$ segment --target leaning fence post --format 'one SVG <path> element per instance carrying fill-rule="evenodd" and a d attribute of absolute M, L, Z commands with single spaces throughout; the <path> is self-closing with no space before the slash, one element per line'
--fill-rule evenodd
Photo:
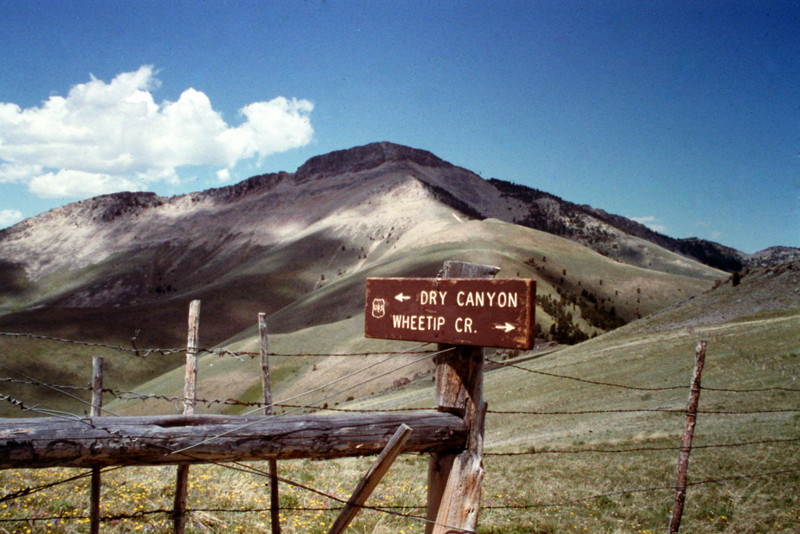
<path fill-rule="evenodd" d="M 196 403 L 197 375 L 197 363 L 199 348 L 199 334 L 200 300 L 193 300 L 190 304 L 189 312 L 185 378 L 183 415 L 193 415 Z M 185 530 L 189 467 L 187 463 L 178 466 L 173 511 L 173 530 L 175 534 L 183 534 Z"/>
<path fill-rule="evenodd" d="M 266 313 L 259 313 L 258 318 L 262 375 L 262 386 L 264 406 L 264 415 L 271 416 L 273 412 L 268 355 L 268 334 Z M 281 530 L 280 524 L 279 507 L 279 494 L 277 468 L 277 460 L 271 458 L 268 462 L 270 485 L 270 501 L 271 529 L 273 534 L 280 534 Z"/>
<path fill-rule="evenodd" d="M 459 454 L 439 453 L 430 456 L 428 472 L 428 493 L 426 534 L 444 534 L 451 531 L 474 531 L 477 523 L 482 482 L 484 473 L 482 462 L 484 421 L 486 405 L 483 401 L 483 373 L 484 355 L 482 347 L 439 345 L 440 353 L 436 360 L 436 401 L 438 411 L 455 412 L 462 416 L 469 426 L 469 434 L 466 450 Z M 491 278 L 499 271 L 498 267 L 449 261 L 444 264 L 443 278 Z"/>
<path fill-rule="evenodd" d="M 90 521 L 90 534 L 98 534 L 100 527 L 100 510 L 101 488 L 101 469 L 98 467 L 93 467 L 91 471 Z M 102 406 L 103 374 L 103 365 L 104 361 L 102 357 L 94 356 L 92 362 L 92 387 L 91 416 L 96 417 L 101 415 Z"/>
<path fill-rule="evenodd" d="M 669 534 L 674 534 L 679 531 L 686 495 L 686 488 L 688 480 L 688 467 L 697 415 L 701 386 L 701 376 L 705 360 L 707 342 L 702 340 L 697 343 L 695 357 L 695 361 L 689 399 L 687 407 L 684 431 L 682 436 L 677 470 L 676 491 L 671 520 L 669 526 Z"/>
<path fill-rule="evenodd" d="M 404 445 L 413 429 L 406 424 L 402 424 L 389 440 L 383 450 L 353 492 L 351 497 L 330 529 L 328 534 L 341 534 L 360 511 L 366 501 L 383 478 L 393 463 L 400 454 Z"/>

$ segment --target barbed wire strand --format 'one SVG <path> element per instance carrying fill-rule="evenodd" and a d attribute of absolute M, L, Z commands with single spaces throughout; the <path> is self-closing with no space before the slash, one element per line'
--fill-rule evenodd
<path fill-rule="evenodd" d="M 640 408 L 636 409 L 601 409 L 591 410 L 557 411 L 488 410 L 486 413 L 500 415 L 580 415 L 610 413 L 662 412 L 667 413 L 685 414 L 687 410 L 679 408 Z M 319 410 L 326 410 L 357 413 L 372 413 L 392 411 L 412 411 L 423 408 L 373 409 L 354 409 L 318 406 L 312 404 L 298 405 L 285 402 L 311 393 L 316 390 L 308 390 L 293 397 L 274 402 L 269 406 Z M 104 388 L 102 391 L 119 399 L 128 401 L 137 400 L 161 400 L 169 402 L 184 402 L 183 397 L 151 393 L 147 394 L 133 391 Z M 0 378 L 1 381 L 45 387 L 66 395 L 86 405 L 91 405 L 86 401 L 61 390 L 65 389 L 88 390 L 92 388 L 85 386 L 73 386 L 57 384 L 51 384 L 32 378 L 28 380 L 23 380 L 8 378 Z M 230 398 L 226 399 L 195 399 L 196 403 L 209 406 L 217 404 L 234 406 L 255 407 L 254 411 L 243 414 L 252 413 L 268 405 L 264 402 L 256 401 L 243 401 Z M 697 410 L 698 414 L 748 415 L 762 413 L 777 413 L 799 411 L 791 408 L 784 409 L 760 410 Z M 120 415 L 103 407 L 104 411 L 116 416 Z M 764 390 L 736 390 L 736 392 L 751 392 Z M 323 389 L 331 384 L 323 384 L 319 389 Z M 379 365 L 387 360 L 374 364 Z"/>
<path fill-rule="evenodd" d="M 78 345 L 90 347 L 103 348 L 120 352 L 125 352 L 132 353 L 142 358 L 146 358 L 149 354 L 154 353 L 166 355 L 185 353 L 185 348 L 177 348 L 161 349 L 151 348 L 143 349 L 123 347 L 104 343 L 74 340 L 39 334 L 11 332 L 0 332 L 0 336 L 11 337 L 21 337 Z M 144 351 L 144 355 L 140 354 Z"/>
<path fill-rule="evenodd" d="M 596 385 L 641 391 L 661 391 L 686 389 L 686 386 L 672 386 L 654 387 L 632 386 L 621 384 L 590 380 L 572 376 L 546 372 L 527 368 L 514 364 L 487 358 L 487 362 L 505 367 L 509 367 L 535 374 L 556 378 L 571 380 Z M 800 388 L 775 387 L 738 389 L 728 388 L 718 388 L 702 386 L 703 390 L 719 392 L 740 393 L 747 393 L 775 391 L 800 392 Z"/>
<path fill-rule="evenodd" d="M 273 405 L 279 402 L 282 403 L 290 401 L 316 392 L 341 382 L 347 379 L 367 371 L 368 370 L 395 359 L 395 355 L 405 353 L 401 351 L 390 356 L 384 359 L 357 370 L 299 394 L 277 401 Z M 429 352 L 424 356 L 410 363 L 412 364 L 434 356 L 439 353 Z M 414 350 L 429 344 L 430 343 L 423 343 L 413 347 Z M 260 410 L 260 408 L 256 408 L 251 411 L 244 414 L 245 416 Z M 397 368 L 400 369 L 408 365 L 404 365 Z M 357 386 L 363 385 L 365 382 L 357 384 Z"/>
<path fill-rule="evenodd" d="M 0 368 L 18 375 L 35 383 L 35 385 L 41 386 L 66 396 L 83 404 L 93 409 L 92 403 L 59 388 L 54 385 L 43 382 L 35 378 L 1 364 L 0 363 Z M 120 415 L 101 406 L 101 410 L 114 416 L 118 416 Z"/>
<path fill-rule="evenodd" d="M 584 379 L 577 377 L 567 375 L 563 375 L 530 369 L 515 364 L 498 361 L 487 357 L 487 362 L 502 366 L 516 369 L 531 373 L 550 377 L 570 380 L 579 382 L 630 390 L 647 391 L 685 390 L 687 386 L 642 387 L 638 386 L 629 386 L 621 384 Z"/>
<path fill-rule="evenodd" d="M 9 395 L 2 394 L 0 397 L 0 401 L 5 401 L 19 408 L 23 411 L 29 411 L 43 415 L 72 421 L 80 421 L 82 417 L 73 413 L 27 405 L 26 403 Z"/>
<path fill-rule="evenodd" d="M 650 493 L 680 489 L 676 486 L 655 486 L 657 487 L 629 489 L 554 502 L 522 505 L 485 505 L 480 508 L 490 510 L 511 510 L 558 507 L 567 507 L 602 498 L 639 493 Z M 686 488 L 711 484 L 721 484 L 736 481 L 800 473 L 800 469 L 787 469 L 760 473 L 736 475 L 687 483 Z M 374 507 L 362 504 L 358 507 L 407 518 L 438 524 L 426 518 L 397 512 L 391 509 L 425 508 L 422 506 L 386 507 Z M 108 515 L 101 517 L 102 521 L 125 519 L 134 519 L 148 515 L 174 513 L 171 509 L 155 509 L 125 514 Z M 88 519 L 88 516 L 61 516 L 9 518 L 0 518 L 1 523 L 31 521 Z M 281 482 L 312 492 L 341 503 L 348 502 L 338 497 L 291 480 L 279 477 Z M 260 508 L 213 509 L 192 508 L 186 513 L 201 512 L 249 513 L 268 510 Z M 282 510 L 301 511 L 332 511 L 341 509 L 341 507 L 281 507 Z M 244 465 L 244 469 L 226 464 L 217 464 L 221 466 L 261 476 L 268 476 L 266 472 Z M 470 533 L 474 531 L 454 529 L 458 532 Z M 447 528 L 454 528 L 443 524 Z"/>
<path fill-rule="evenodd" d="M 0 498 L 0 502 L 2 502 L 15 499 L 36 493 L 47 489 L 79 480 L 90 477 L 93 471 L 89 470 L 84 472 L 67 478 L 33 487 L 29 486 L 20 490 L 6 494 Z M 101 473 L 106 473 L 121 469 L 128 466 L 101 467 Z"/>
<path fill-rule="evenodd" d="M 103 427 L 94 425 L 91 421 L 74 414 L 30 407 L 21 401 L 6 395 L 1 395 L 0 400 L 6 400 L 23 409 L 47 415 L 58 413 L 61 418 L 80 422 L 101 430 L 118 437 L 122 437 L 119 432 Z M 450 348 L 435 352 L 428 352 L 425 356 L 406 363 L 391 370 L 334 393 L 316 402 L 320 402 L 332 398 L 360 386 L 423 360 L 454 349 Z M 206 439 L 180 450 L 173 450 L 163 447 L 167 451 L 167 455 L 173 454 L 184 453 L 188 450 L 228 434 L 258 423 L 263 422 L 263 417 L 221 434 Z M 344 377 L 330 382 L 334 384 L 350 376 L 357 374 L 391 359 L 387 358 L 382 362 L 378 362 Z M 271 418 L 290 413 L 286 412 L 282 414 L 274 414 L 265 418 Z M 130 439 L 138 439 L 143 436 L 134 436 Z M 297 411 L 302 408 L 298 407 L 289 412 Z M 415 348 L 428 344 L 424 343 Z M 312 392 L 322 388 L 315 388 Z M 304 395 L 301 394 L 291 398 Z"/>
<path fill-rule="evenodd" d="M 662 491 L 674 491 L 680 489 L 684 489 L 677 486 L 662 486 L 657 487 L 623 490 L 579 498 L 571 499 L 559 502 L 540 503 L 525 505 L 509 505 L 487 506 L 481 508 L 483 509 L 524 509 L 558 507 L 564 507 L 602 498 L 639 493 L 646 493 Z M 800 469 L 789 469 L 761 473 L 742 475 L 738 475 L 714 479 L 710 479 L 687 483 L 686 488 L 711 484 L 718 484 L 735 481 L 776 476 L 781 475 L 800 473 Z"/>
<path fill-rule="evenodd" d="M 361 386 L 372 381 L 424 360 L 450 350 L 454 348 L 449 348 L 441 351 L 431 353 L 388 371 L 370 378 L 366 380 L 317 400 L 316 402 L 322 402 L 338 396 L 346 392 Z M 209 442 L 223 436 L 243 429 L 258 423 L 263 420 L 289 414 L 298 411 L 303 408 L 295 408 L 281 414 L 273 414 L 247 423 L 223 433 L 207 438 L 193 445 L 174 452 L 173 454 L 182 453 L 190 449 Z M 296 398 L 303 395 L 298 395 L 278 402 L 282 402 Z M 311 391 L 316 391 L 322 388 L 316 388 Z M 334 383 L 342 380 L 332 381 Z M 253 413 L 252 411 L 247 413 Z"/>
<path fill-rule="evenodd" d="M 701 389 L 707 391 L 731 393 L 751 393 L 775 391 L 792 392 L 800 392 L 800 388 L 777 387 L 755 388 L 743 388 L 739 389 L 733 388 L 724 388 L 701 386 Z"/>
<path fill-rule="evenodd" d="M 332 407 L 308 405 L 296 405 L 280 403 L 275 405 L 283 407 L 311 409 L 321 411 L 330 411 L 350 413 L 377 413 L 400 412 L 412 412 L 422 410 L 435 410 L 435 407 L 400 408 L 380 409 L 364 409 L 348 408 Z"/>
<path fill-rule="evenodd" d="M 28 385 L 45 385 L 45 383 L 38 381 L 18 379 L 7 377 L 0 377 L 0 382 L 4 382 L 8 383 Z M 46 384 L 46 385 L 67 390 L 76 390 L 87 391 L 93 389 L 89 386 L 77 386 L 73 385 L 53 384 Z"/>
<path fill-rule="evenodd" d="M 421 409 L 434 409 L 432 408 L 411 408 L 379 409 L 353 409 L 321 406 L 317 406 L 310 404 L 304 405 L 292 404 L 280 401 L 269 404 L 262 401 L 244 401 L 230 398 L 228 399 L 195 399 L 195 403 L 208 405 L 221 405 L 251 407 L 256 407 L 263 408 L 267 406 L 287 408 L 297 408 L 304 409 L 337 411 L 341 412 L 364 413 L 392 412 L 415 411 Z M 170 396 L 159 394 L 145 394 L 128 391 L 108 389 L 104 389 L 103 392 L 110 394 L 121 400 L 129 401 L 142 400 L 161 400 L 171 402 L 182 402 L 185 398 L 176 396 Z"/>
<path fill-rule="evenodd" d="M 564 411 L 516 411 L 512 410 L 508 411 L 488 410 L 487 413 L 503 415 L 534 415 L 538 416 L 553 415 L 580 415 L 614 413 L 643 413 L 656 412 L 682 414 L 687 414 L 687 409 L 669 408 L 644 408 L 640 409 L 607 409 Z M 800 412 L 800 409 L 790 408 L 779 408 L 775 409 L 753 410 L 697 410 L 690 413 L 697 414 L 730 415 L 747 415 L 769 413 L 787 413 Z"/>
<path fill-rule="evenodd" d="M 425 517 L 402 513 L 385 508 L 353 503 L 353 506 L 363 509 L 371 510 L 431 524 L 444 527 L 453 531 L 468 534 L 476 534 L 474 530 L 463 529 L 459 528 L 432 520 Z M 329 493 L 322 491 L 292 480 L 280 476 L 276 478 L 281 482 L 325 497 L 340 503 L 347 505 L 349 501 Z M 235 470 L 240 470 L 264 477 L 268 477 L 271 475 L 267 472 L 239 462 L 234 462 L 232 466 L 224 464 Z"/>
<path fill-rule="evenodd" d="M 675 386 L 656 388 L 646 388 L 588 380 L 579 378 L 540 371 L 536 371 L 518 366 L 513 364 L 508 364 L 488 359 L 489 362 L 530 372 L 543 375 L 579 381 L 599 385 L 638 390 L 655 391 L 671 389 L 684 389 L 684 386 Z M 496 507 L 490 506 L 484 507 L 489 509 L 496 508 L 524 508 L 546 506 L 563 506 L 568 504 L 572 504 L 598 498 L 630 493 L 654 491 L 673 490 L 677 488 L 673 487 L 662 487 L 638 489 L 599 495 L 578 499 L 573 499 L 561 503 L 557 503 L 517 506 L 506 506 Z M 799 472 L 800 470 L 792 469 L 763 473 L 752 475 L 741 475 L 701 481 L 689 483 L 686 487 L 704 484 L 719 483 L 730 481 L 793 473 Z M 26 406 L 24 403 L 4 394 L 0 399 L 8 401 L 20 407 L 24 410 L 29 410 L 45 414 L 59 414 L 64 418 L 83 421 L 83 419 L 76 415 L 58 411 Z M 800 410 L 788 409 L 777 409 L 771 410 L 731 411 L 698 411 L 698 413 L 734 414 L 772 413 L 787 412 L 795 412 Z M 310 491 L 321 494 L 338 502 L 346 503 L 347 502 L 335 496 L 324 493 L 304 485 L 286 479 L 280 478 L 282 482 L 300 487 Z M 701 446 L 696 446 L 692 448 L 699 448 L 733 446 L 742 446 L 748 444 L 774 442 L 799 441 L 792 439 L 784 440 L 764 440 L 760 442 L 744 442 L 736 444 L 728 444 Z M 426 521 L 431 521 L 426 518 L 404 514 L 399 514 L 390 510 L 386 510 L 376 507 L 361 506 L 363 507 L 385 513 L 396 514 L 405 517 Z M 384 373 L 343 390 L 321 400 L 325 400 L 337 396 L 349 390 L 381 377 L 389 373 Z M 607 411 L 596 411 L 577 412 L 526 412 L 537 415 L 548 414 L 602 413 Z M 47 485 L 50 487 L 88 476 L 86 473 Z M 109 345 L 84 342 L 75 342 L 79 344 L 90 346 L 101 346 L 107 348 L 116 348 Z M 649 409 L 651 410 L 613 410 L 616 411 L 671 411 L 686 412 L 683 410 Z M 427 354 L 426 356 L 399 367 L 399 369 L 440 353 Z M 765 389 L 762 388 L 758 390 L 726 390 L 718 389 L 721 391 L 744 392 L 762 391 Z M 246 466 L 248 471 L 264 476 L 268 473 L 258 473 L 259 470 L 253 470 L 250 466 Z M 35 385 L 46 386 L 53 386 L 26 377 L 33 381 Z M 323 386 L 297 396 L 301 396 L 322 389 L 328 386 Z M 81 399 L 62 391 L 58 391 L 82 402 L 86 402 Z M 155 511 L 151 512 L 136 512 L 139 516 L 149 513 L 163 513 L 160 511 Z M 19 373 L 4 366 L 0 365 L 1 367 L 25 377 L 25 374 Z M 361 370 L 360 372 L 385 362 L 387 359 Z M 589 452 L 589 450 L 584 450 L 569 451 L 572 452 Z M 175 352 L 183 352 L 185 349 L 175 349 Z M 348 376 L 333 382 L 335 383 L 350 377 Z M 647 450 L 656 450 L 660 448 L 643 448 Z M 517 414 L 521 412 L 498 412 L 501 413 L 512 413 Z M 301 408 L 307 408 L 312 407 L 311 405 L 306 405 Z M 611 452 L 607 450 L 598 450 L 598 452 Z M 3 500 L 15 497 L 11 496 L 6 496 Z M 46 336 L 33 336 L 38 337 L 49 338 Z M 174 453 L 184 452 L 183 449 Z M 1 521 L 11 521 L 6 518 Z M 358 374 L 358 371 L 349 375 Z M 446 525 L 443 525 L 447 528 L 453 528 Z M 395 369 L 389 372 L 394 372 L 398 369 Z M 504 453 L 496 453 L 496 455 L 500 455 Z M 285 400 L 290 400 L 297 397 L 295 397 Z M 5 333 L 0 333 L 0 335 L 5 335 Z M 29 335 L 26 337 L 31 337 L 34 335 Z M 551 452 L 549 451 L 539 451 L 542 452 Z M 35 520 L 38 518 L 30 518 Z M 62 340 L 70 342 L 69 340 Z M 273 403 L 276 405 L 280 403 Z"/>
<path fill-rule="evenodd" d="M 498 457 L 509 456 L 520 456 L 542 454 L 569 454 L 592 453 L 623 453 L 642 452 L 669 451 L 671 452 L 685 450 L 680 447 L 635 447 L 637 448 L 615 449 L 593 448 L 571 449 L 545 449 L 516 452 L 484 452 L 484 456 L 494 456 Z M 760 440 L 740 442 L 702 445 L 692 445 L 689 450 L 701 449 L 724 448 L 728 448 L 768 444 L 780 444 L 800 442 L 800 438 L 782 438 L 780 439 Z"/>
<path fill-rule="evenodd" d="M 92 347 L 103 348 L 120 352 L 131 353 L 141 358 L 147 358 L 150 354 L 170 355 L 186 353 L 186 347 L 172 348 L 150 348 L 126 347 L 97 342 L 88 342 L 39 334 L 12 332 L 0 332 L 0 336 L 13 337 L 22 337 Z M 310 353 L 306 352 L 290 353 L 269 353 L 268 356 L 281 357 L 354 357 L 377 356 L 381 355 L 396 354 L 398 351 L 373 351 L 371 352 L 336 353 Z M 232 356 L 241 360 L 240 356 L 247 356 L 251 358 L 259 357 L 261 352 L 239 351 L 217 348 L 199 348 L 197 353 L 206 353 L 221 356 Z M 408 354 L 420 353 L 425 352 L 403 351 Z"/>

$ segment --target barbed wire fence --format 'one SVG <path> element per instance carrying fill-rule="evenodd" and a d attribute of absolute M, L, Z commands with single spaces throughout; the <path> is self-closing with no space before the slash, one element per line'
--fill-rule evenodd
<path fill-rule="evenodd" d="M 362 387 L 377 377 L 372 376 L 307 403 L 299 404 L 290 402 L 332 387 L 377 366 L 387 364 L 395 352 L 360 352 L 356 353 L 272 353 L 268 355 L 292 358 L 370 358 L 386 356 L 378 362 L 363 366 L 343 377 L 337 378 L 292 397 L 270 403 L 232 399 L 196 399 L 197 403 L 210 407 L 224 405 L 250 409 L 250 413 L 269 407 L 280 409 L 285 413 L 313 410 L 366 413 L 379 411 L 341 407 L 329 407 L 325 401 Z M 689 482 L 682 488 L 677 485 L 638 487 L 591 495 L 524 504 L 487 504 L 481 507 L 486 510 L 524 510 L 571 507 L 588 502 L 622 495 L 673 492 L 690 487 L 795 475 L 800 472 L 797 468 L 747 473 L 741 473 Z M 48 515 L 13 515 L 6 503 L 91 477 L 91 470 L 87 471 L 35 486 L 27 486 L 0 494 L 0 530 L 7 524 L 11 528 L 56 522 L 89 520 L 90 516 L 74 512 Z M 531 445 L 524 451 L 486 451 L 483 456 L 503 458 L 543 455 L 613 454 L 646 453 L 660 451 L 686 452 L 687 447 L 580 447 L 555 449 Z M 559 380 L 572 381 L 598 387 L 647 392 L 666 391 L 687 391 L 687 386 L 676 385 L 648 387 L 599 381 L 581 377 L 547 372 L 488 357 L 487 362 L 496 366 Z M 127 347 L 27 333 L 0 332 L 0 336 L 41 340 L 62 344 L 74 344 L 119 352 L 139 358 L 184 354 L 187 348 L 147 348 Z M 488 410 L 488 415 L 506 415 L 536 417 L 609 414 L 614 413 L 650 413 L 687 414 L 687 410 L 674 408 L 625 408 L 619 409 L 565 410 Z M 1 364 L 0 369 L 13 376 L 0 377 L 0 382 L 17 385 L 42 387 L 87 405 L 92 404 L 79 395 L 91 392 L 92 387 L 67 384 L 53 384 Z M 279 477 L 280 482 L 317 495 L 332 503 L 319 507 L 282 505 L 281 510 L 287 512 L 333 512 L 343 509 L 347 503 L 346 499 L 295 480 Z M 719 450 L 763 446 L 797 446 L 800 438 L 784 437 L 689 446 L 689 450 Z M 103 393 L 122 401 L 165 401 L 177 404 L 185 401 L 184 397 L 139 392 L 103 387 Z M 51 417 L 79 420 L 84 419 L 79 415 L 46 408 L 3 394 L 0 400 L 23 411 Z M 374 506 L 360 505 L 362 508 L 424 524 L 431 520 L 412 512 L 425 509 L 424 505 L 409 506 L 395 505 Z M 722 410 L 694 410 L 694 415 L 737 416 L 800 413 L 800 409 L 783 407 L 763 409 Z M 174 508 L 160 508 L 102 515 L 99 521 L 106 523 L 129 520 L 140 520 L 153 516 L 171 517 L 175 512 Z M 791 395 L 800 392 L 800 388 L 784 386 L 756 388 L 719 388 L 702 386 L 701 390 L 740 395 L 773 392 Z M 261 514 L 269 512 L 270 508 L 248 507 L 240 508 L 188 507 L 185 513 L 198 515 L 204 513 Z M 403 354 L 419 355 L 415 359 L 377 375 L 382 377 L 429 358 L 433 358 L 440 352 L 419 346 Z M 198 353 L 233 358 L 243 361 L 258 357 L 262 353 L 201 348 Z M 217 464 L 224 468 L 268 479 L 268 473 L 252 465 L 237 462 Z M 102 468 L 101 473 L 109 473 L 123 467 Z M 401 408 L 394 411 L 418 410 Z"/>

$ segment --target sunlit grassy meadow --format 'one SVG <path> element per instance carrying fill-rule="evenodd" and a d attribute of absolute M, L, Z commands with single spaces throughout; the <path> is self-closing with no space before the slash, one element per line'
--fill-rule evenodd
<path fill-rule="evenodd" d="M 674 496 L 675 470 L 696 340 L 702 338 L 709 342 L 696 434 L 689 470 L 690 484 L 681 533 L 767 533 L 800 531 L 800 381 L 800 313 L 790 310 L 755 315 L 732 322 L 663 330 L 643 324 L 632 325 L 582 344 L 542 355 L 525 353 L 489 355 L 491 359 L 519 367 L 491 366 L 485 380 L 489 411 L 486 434 L 485 479 L 479 528 L 480 534 L 553 533 L 573 532 L 644 533 L 666 532 Z M 188 532 L 270 532 L 269 491 L 266 477 L 211 464 L 191 467 Z M 175 467 L 124 467 L 103 474 L 103 533 L 170 532 Z M 410 455 L 399 458 L 368 503 L 395 513 L 363 510 L 348 531 L 373 534 L 424 531 L 427 457 Z M 0 533 L 75 533 L 88 531 L 89 480 L 84 479 L 0 502 Z M 330 461 L 303 460 L 279 462 L 279 476 L 346 501 L 373 458 Z M 331 526 L 342 502 L 281 482 L 281 521 L 284 533 L 323 533 Z M 358 409 L 433 405 L 430 376 L 393 391 L 346 404 Z M 66 469 L 0 471 L 0 497 L 84 472 Z M 665 390 L 626 389 L 574 380 L 570 378 L 648 388 L 686 386 Z"/>

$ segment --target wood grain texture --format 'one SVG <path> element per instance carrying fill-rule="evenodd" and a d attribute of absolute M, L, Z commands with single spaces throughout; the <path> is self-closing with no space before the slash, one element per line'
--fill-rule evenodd
<path fill-rule="evenodd" d="M 380 453 L 398 427 L 404 423 L 414 430 L 403 451 L 412 453 L 454 451 L 463 450 L 467 440 L 467 428 L 460 416 L 430 411 L 324 415 L 320 414 L 270 417 L 244 417 L 217 415 L 122 417 L 99 417 L 67 420 L 59 418 L 0 419 L 0 468 L 89 467 L 119 465 L 153 465 L 231 461 L 310 458 L 319 459 L 374 455 Z"/>

